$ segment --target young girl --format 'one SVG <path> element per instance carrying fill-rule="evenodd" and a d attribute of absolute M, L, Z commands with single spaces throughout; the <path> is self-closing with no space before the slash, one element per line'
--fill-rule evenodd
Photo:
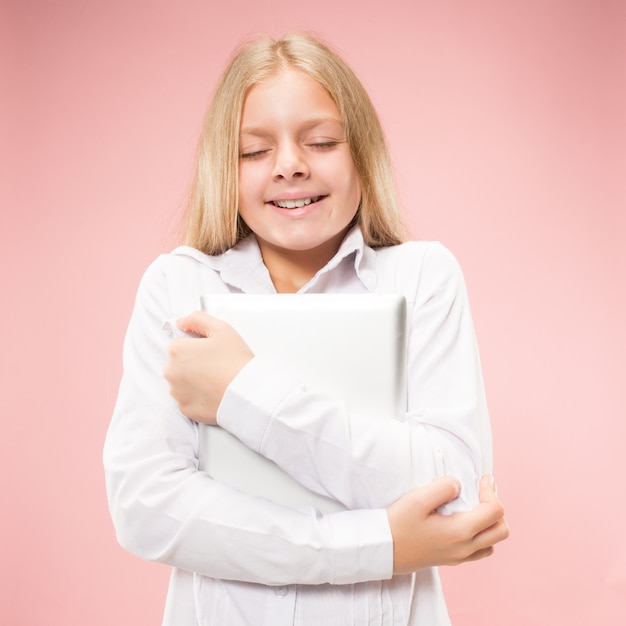
<path fill-rule="evenodd" d="M 173 566 L 163 624 L 174 626 L 409 624 L 436 626 L 449 623 L 435 566 L 486 557 L 509 532 L 489 477 L 478 478 L 490 464 L 489 427 L 473 330 L 462 275 L 453 257 L 440 244 L 404 241 L 383 132 L 368 96 L 348 66 L 320 41 L 296 34 L 277 41 L 262 39 L 240 50 L 222 77 L 209 110 L 199 146 L 197 171 L 187 222 L 186 245 L 156 259 L 142 279 L 124 347 L 124 373 L 104 455 L 111 511 L 120 543 L 132 553 Z M 407 299 L 410 317 L 408 406 L 405 421 L 369 420 L 348 414 L 340 403 L 305 389 L 287 368 L 254 356 L 232 327 L 195 310 L 202 294 L 225 292 L 298 292 L 402 293 Z M 198 470 L 197 422 L 219 425 L 290 473 L 307 476 L 309 488 L 333 495 L 350 510 L 325 516 L 310 508 L 292 509 L 235 490 Z M 295 446 L 305 446 L 312 454 L 294 459 Z"/>

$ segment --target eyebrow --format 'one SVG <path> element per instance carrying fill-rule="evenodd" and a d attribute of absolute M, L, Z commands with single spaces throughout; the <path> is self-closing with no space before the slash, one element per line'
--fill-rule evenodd
<path fill-rule="evenodd" d="M 322 117 L 316 117 L 306 120 L 302 125 L 303 129 L 307 130 L 326 123 L 331 123 L 338 124 L 343 129 L 343 123 L 339 118 L 328 116 L 324 116 Z M 262 136 L 267 134 L 267 129 L 262 127 L 254 126 L 247 126 L 240 129 L 240 134 Z"/>

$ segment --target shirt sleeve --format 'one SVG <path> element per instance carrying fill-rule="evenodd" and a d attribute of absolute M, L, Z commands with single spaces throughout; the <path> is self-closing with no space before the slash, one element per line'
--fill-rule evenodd
<path fill-rule="evenodd" d="M 351 509 L 386 506 L 410 490 L 443 475 L 453 475 L 462 482 L 461 496 L 442 509 L 446 512 L 471 508 L 478 503 L 478 481 L 481 473 L 489 470 L 491 461 L 489 421 L 484 393 L 478 352 L 462 272 L 452 253 L 439 244 L 431 244 L 416 266 L 419 278 L 409 304 L 408 383 L 407 413 L 403 421 L 369 418 L 350 414 L 341 402 L 306 389 L 282 364 L 259 358 L 253 359 L 231 383 L 218 410 L 218 423 L 239 438 L 247 445 L 272 460 L 309 489 L 336 499 Z"/>
<path fill-rule="evenodd" d="M 170 304 L 166 262 L 162 256 L 147 271 L 141 283 L 124 345 L 124 370 L 117 401 L 104 448 L 104 462 L 109 506 L 119 542 L 128 550 L 144 558 L 211 577 L 267 584 L 291 584 L 350 583 L 391 578 L 393 562 L 391 536 L 385 510 L 348 511 L 322 517 L 311 509 L 294 510 L 240 492 L 212 479 L 197 467 L 197 425 L 181 414 L 162 375 L 171 336 L 163 330 L 163 322 L 174 317 Z"/>

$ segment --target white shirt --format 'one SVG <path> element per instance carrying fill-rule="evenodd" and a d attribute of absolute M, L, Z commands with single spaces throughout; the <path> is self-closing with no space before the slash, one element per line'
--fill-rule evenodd
<path fill-rule="evenodd" d="M 410 327 L 408 354 L 408 410 L 405 421 L 367 420 L 348 414 L 339 403 L 304 389 L 288 370 L 255 356 L 229 385 L 218 411 L 218 423 L 253 449 L 278 462 L 289 473 L 309 476 L 307 487 L 333 493 L 351 510 L 323 516 L 311 508 L 291 509 L 239 492 L 198 470 L 198 425 L 181 414 L 162 375 L 176 319 L 197 309 L 200 295 L 213 292 L 275 292 L 253 235 L 222 255 L 212 257 L 185 246 L 155 260 L 142 279 L 124 346 L 124 373 L 104 452 L 109 504 L 120 544 L 141 557 L 173 566 L 163 625 L 171 626 L 445 625 L 449 623 L 437 571 L 427 568 L 411 576 L 392 576 L 393 548 L 385 507 L 411 489 L 446 474 L 458 477 L 463 486 L 460 498 L 446 507 L 449 512 L 476 506 L 478 477 L 491 465 L 489 424 L 475 339 L 462 273 L 452 255 L 438 243 L 416 242 L 375 250 L 365 246 L 358 227 L 347 234 L 336 256 L 300 291 L 307 292 L 356 292 L 401 293 L 407 298 Z M 296 446 L 311 453 L 291 455 Z"/>

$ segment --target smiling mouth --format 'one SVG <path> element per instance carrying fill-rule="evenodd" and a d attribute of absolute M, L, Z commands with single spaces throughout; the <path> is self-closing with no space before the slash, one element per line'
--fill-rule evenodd
<path fill-rule="evenodd" d="M 315 197 L 303 198 L 295 200 L 278 200 L 270 201 L 269 203 L 280 208 L 293 209 L 297 208 L 301 208 L 308 205 L 319 201 L 326 196 L 317 196 Z"/>

